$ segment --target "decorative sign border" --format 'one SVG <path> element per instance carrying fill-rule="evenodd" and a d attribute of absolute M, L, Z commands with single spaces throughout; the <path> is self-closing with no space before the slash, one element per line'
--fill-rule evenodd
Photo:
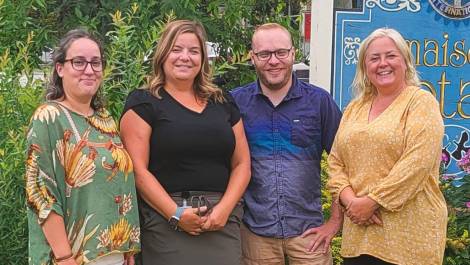
<path fill-rule="evenodd" d="M 470 16 L 470 2 L 468 2 L 464 4 L 462 4 L 462 0 L 454 0 L 453 6 L 449 3 L 443 0 L 429 0 L 430 3 L 433 8 L 441 15 L 448 18 L 453 19 L 461 20 L 468 19 Z"/>

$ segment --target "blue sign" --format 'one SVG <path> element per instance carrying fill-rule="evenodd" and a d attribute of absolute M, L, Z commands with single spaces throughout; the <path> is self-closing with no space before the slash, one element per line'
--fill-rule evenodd
<path fill-rule="evenodd" d="M 449 158 L 447 164 L 447 174 L 457 175 L 457 179 L 465 174 L 456 164 L 470 148 L 470 0 L 362 0 L 362 8 L 358 10 L 335 10 L 334 52 L 332 93 L 340 108 L 344 109 L 353 96 L 351 86 L 355 73 L 360 43 L 374 30 L 381 27 L 388 27 L 393 28 L 400 32 L 407 41 L 413 53 L 416 66 L 422 80 L 422 88 L 430 91 L 438 100 L 446 128 L 443 151 Z"/>

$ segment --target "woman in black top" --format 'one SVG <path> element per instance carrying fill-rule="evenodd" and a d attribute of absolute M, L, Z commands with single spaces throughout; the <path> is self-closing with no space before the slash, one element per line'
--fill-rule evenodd
<path fill-rule="evenodd" d="M 249 181 L 250 175 L 250 160 L 248 148 L 239 111 L 231 97 L 225 94 L 212 83 L 205 45 L 205 32 L 200 24 L 192 21 L 180 20 L 167 24 L 156 49 L 153 61 L 153 72 L 147 88 L 133 91 L 128 97 L 121 121 L 121 136 L 134 164 L 136 183 L 141 199 L 140 203 L 142 251 L 140 262 L 144 264 L 236 264 L 240 264 L 240 239 L 239 230 L 242 211 L 240 199 Z"/>

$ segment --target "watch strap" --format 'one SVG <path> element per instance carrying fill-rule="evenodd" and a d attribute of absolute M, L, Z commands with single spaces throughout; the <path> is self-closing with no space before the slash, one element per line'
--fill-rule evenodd
<path fill-rule="evenodd" d="M 177 207 L 176 210 L 175 214 L 171 217 L 177 218 L 176 219 L 180 220 L 182 214 L 185 208 L 181 207 Z"/>
<path fill-rule="evenodd" d="M 185 208 L 183 207 L 177 207 L 175 214 L 173 216 L 172 215 L 168 221 L 169 224 L 172 229 L 177 230 L 178 230 L 178 224 L 182 215 L 183 212 Z"/>

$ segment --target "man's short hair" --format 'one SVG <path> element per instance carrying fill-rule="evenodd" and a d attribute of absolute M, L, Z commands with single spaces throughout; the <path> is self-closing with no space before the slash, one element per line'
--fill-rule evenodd
<path fill-rule="evenodd" d="M 288 36 L 292 44 L 292 37 L 289 31 L 283 26 L 277 23 L 266 23 L 256 27 L 252 37 L 252 50 L 254 49 L 253 45 L 254 41 L 254 38 L 257 32 L 264 30 L 277 29 L 279 29 L 285 32 Z"/>

